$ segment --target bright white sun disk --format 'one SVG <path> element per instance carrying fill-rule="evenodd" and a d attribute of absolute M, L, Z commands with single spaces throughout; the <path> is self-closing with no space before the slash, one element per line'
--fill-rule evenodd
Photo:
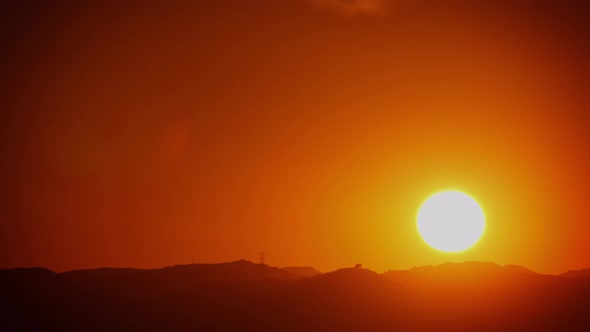
<path fill-rule="evenodd" d="M 485 227 L 485 217 L 482 209 L 478 203 L 470 196 L 460 191 L 443 191 L 430 196 L 422 205 L 419 210 L 417 218 L 418 231 L 426 243 L 435 249 L 446 252 L 460 252 L 468 249 L 477 243 L 483 234 Z"/>

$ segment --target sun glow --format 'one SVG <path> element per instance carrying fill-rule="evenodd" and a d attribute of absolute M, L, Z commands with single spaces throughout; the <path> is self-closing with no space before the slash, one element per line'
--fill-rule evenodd
<path fill-rule="evenodd" d="M 427 244 L 435 249 L 446 252 L 459 252 L 467 250 L 477 243 L 482 236 L 485 228 L 485 217 L 482 209 L 478 203 L 470 196 L 465 193 L 458 191 L 443 191 L 430 196 L 421 206 L 418 213 L 417 220 L 418 232 Z"/>

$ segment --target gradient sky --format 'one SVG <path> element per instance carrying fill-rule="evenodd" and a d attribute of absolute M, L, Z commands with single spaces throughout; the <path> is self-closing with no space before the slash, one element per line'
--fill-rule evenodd
<path fill-rule="evenodd" d="M 375 0 L 259 1 L 99 1 L 14 1 L 0 4 L 0 268 L 41 265 L 58 271 L 102 266 L 157 267 L 195 262 L 219 262 L 244 258 L 255 261 L 263 250 L 270 265 L 311 265 L 324 271 L 360 263 L 377 271 L 453 261 L 479 260 L 523 265 L 540 272 L 556 273 L 590 266 L 588 191 L 590 187 L 590 42 L 590 3 L 565 1 L 383 1 Z M 488 221 L 485 235 L 473 249 L 459 255 L 435 252 L 420 239 L 414 222 L 418 207 L 426 197 L 445 188 L 468 192 L 482 204 Z"/>

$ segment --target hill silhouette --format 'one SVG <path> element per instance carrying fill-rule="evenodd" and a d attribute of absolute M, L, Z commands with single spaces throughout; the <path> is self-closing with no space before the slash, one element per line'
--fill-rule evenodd
<path fill-rule="evenodd" d="M 263 264 L 256 264 L 242 260 L 233 262 L 214 264 L 201 264 L 177 265 L 160 269 L 103 268 L 87 270 L 75 270 L 62 273 L 63 278 L 74 285 L 86 288 L 93 286 L 123 288 L 128 291 L 133 289 L 144 288 L 148 290 L 167 288 L 184 288 L 213 283 L 228 283 L 240 281 L 273 280 L 288 280 L 297 279 L 299 276 L 287 272 L 275 267 L 271 267 Z"/>
<path fill-rule="evenodd" d="M 302 277 L 308 277 L 315 276 L 321 274 L 321 272 L 312 267 L 308 266 L 287 266 L 289 267 L 284 267 L 280 269 L 294 275 Z"/>
<path fill-rule="evenodd" d="M 590 268 L 586 269 L 578 270 L 571 270 L 564 273 L 560 274 L 560 276 L 570 278 L 581 278 L 590 277 Z"/>
<path fill-rule="evenodd" d="M 347 268 L 303 279 L 292 285 L 285 298 L 286 308 L 290 318 L 289 329 L 295 331 L 313 330 L 330 331 L 363 331 L 380 330 L 385 327 L 397 329 L 407 327 L 407 302 L 410 298 L 408 291 L 399 285 L 376 273 L 367 269 L 357 268 Z"/>
<path fill-rule="evenodd" d="M 495 263 L 489 262 L 465 262 L 463 263 L 447 263 L 435 266 L 427 266 L 415 267 L 409 270 L 391 270 L 384 273 L 383 275 L 390 279 L 410 288 L 415 287 L 423 287 L 431 285 L 465 287 L 479 287 L 490 286 L 495 283 L 510 279 L 515 279 L 530 276 L 542 276 L 524 267 L 513 265 L 501 266 Z"/>
<path fill-rule="evenodd" d="M 391 271 L 381 274 L 362 268 L 347 268 L 311 276 L 288 272 L 311 272 L 316 270 L 280 268 L 243 261 L 229 263 L 180 265 L 157 269 L 128 269 L 106 268 L 55 273 L 43 268 L 0 270 L 0 317 L 2 331 L 196 331 L 382 331 L 391 330 L 414 331 L 524 331 L 583 331 L 590 323 L 586 310 L 590 305 L 590 278 L 542 275 L 519 266 L 500 266 L 493 263 L 471 262 L 419 267 L 403 271 Z"/>

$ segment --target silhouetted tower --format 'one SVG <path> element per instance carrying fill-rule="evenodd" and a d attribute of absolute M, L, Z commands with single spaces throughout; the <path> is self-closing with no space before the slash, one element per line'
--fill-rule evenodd
<path fill-rule="evenodd" d="M 263 265 L 265 264 L 265 254 L 266 253 L 262 252 L 260 254 L 260 264 L 264 264 Z"/>

